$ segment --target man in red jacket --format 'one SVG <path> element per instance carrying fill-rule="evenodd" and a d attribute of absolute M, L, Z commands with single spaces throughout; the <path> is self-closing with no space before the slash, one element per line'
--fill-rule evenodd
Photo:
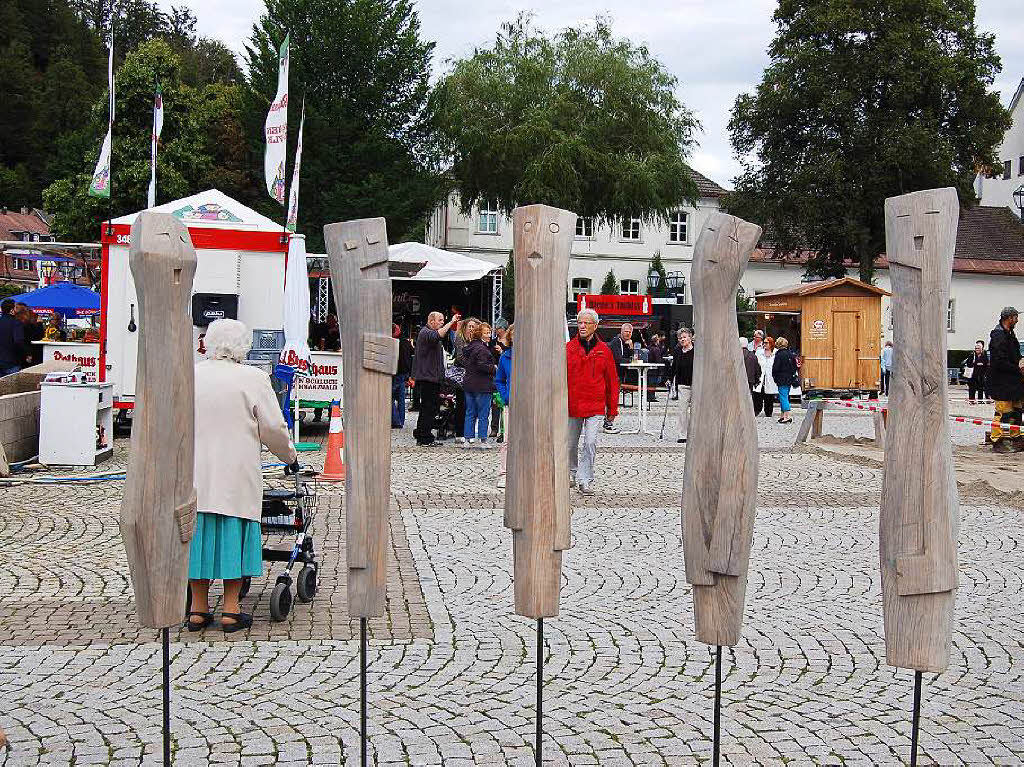
<path fill-rule="evenodd" d="M 617 413 L 619 382 L 616 367 L 611 350 L 597 335 L 599 316 L 591 309 L 584 309 L 577 316 L 579 332 L 566 346 L 567 362 L 569 427 L 568 442 L 571 485 L 584 495 L 593 495 L 594 468 L 597 436 L 603 425 L 608 433 L 617 433 L 613 423 Z M 582 459 L 579 447 L 581 433 L 583 437 Z"/>

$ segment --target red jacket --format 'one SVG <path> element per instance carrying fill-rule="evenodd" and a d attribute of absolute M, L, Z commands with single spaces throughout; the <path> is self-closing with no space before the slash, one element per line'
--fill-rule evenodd
<path fill-rule="evenodd" d="M 619 391 L 619 381 L 616 367 L 611 350 L 604 342 L 598 339 L 593 349 L 587 354 L 577 336 L 566 344 L 568 391 L 568 409 L 570 417 L 583 418 L 599 415 L 605 415 L 609 418 L 614 418 L 617 414 Z"/>

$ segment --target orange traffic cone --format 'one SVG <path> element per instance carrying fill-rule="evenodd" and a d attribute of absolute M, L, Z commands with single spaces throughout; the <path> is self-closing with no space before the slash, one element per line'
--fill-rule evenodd
<path fill-rule="evenodd" d="M 340 405 L 339 400 L 333 400 L 331 407 L 329 433 L 326 458 L 323 471 L 319 474 L 319 479 L 326 481 L 344 481 L 346 477 L 346 470 L 344 462 L 344 434 L 342 425 Z"/>

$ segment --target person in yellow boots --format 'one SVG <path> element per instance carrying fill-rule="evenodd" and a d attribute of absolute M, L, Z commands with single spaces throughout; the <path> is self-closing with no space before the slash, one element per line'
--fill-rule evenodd
<path fill-rule="evenodd" d="M 1003 453 L 1024 451 L 1024 437 L 1021 430 L 1009 430 L 1002 427 L 1006 424 L 1021 426 L 1024 414 L 1024 360 L 1014 330 L 1018 320 L 1018 311 L 1013 307 L 1007 307 L 1002 310 L 999 323 L 991 333 L 989 346 L 990 364 L 988 383 L 989 394 L 995 402 L 995 413 L 991 436 L 994 452 Z"/>

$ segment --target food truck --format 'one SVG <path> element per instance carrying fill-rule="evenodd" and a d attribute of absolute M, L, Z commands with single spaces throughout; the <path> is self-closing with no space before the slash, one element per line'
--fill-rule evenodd
<path fill-rule="evenodd" d="M 252 330 L 281 330 L 283 323 L 283 286 L 288 234 L 281 225 L 243 205 L 217 190 L 210 190 L 157 206 L 153 210 L 170 213 L 186 224 L 198 257 L 190 309 L 193 320 L 193 337 L 196 360 L 201 359 L 203 334 L 211 321 L 222 318 L 236 318 Z M 123 415 L 134 407 L 139 314 L 137 296 L 128 261 L 132 224 L 138 214 L 130 214 L 102 224 L 101 301 L 99 359 L 99 380 L 113 383 L 114 405 Z"/>
<path fill-rule="evenodd" d="M 756 320 L 758 329 L 773 337 L 784 336 L 801 359 L 800 375 L 804 396 L 865 393 L 877 397 L 880 383 L 881 297 L 891 295 L 885 290 L 849 277 L 796 284 L 756 294 Z"/>

